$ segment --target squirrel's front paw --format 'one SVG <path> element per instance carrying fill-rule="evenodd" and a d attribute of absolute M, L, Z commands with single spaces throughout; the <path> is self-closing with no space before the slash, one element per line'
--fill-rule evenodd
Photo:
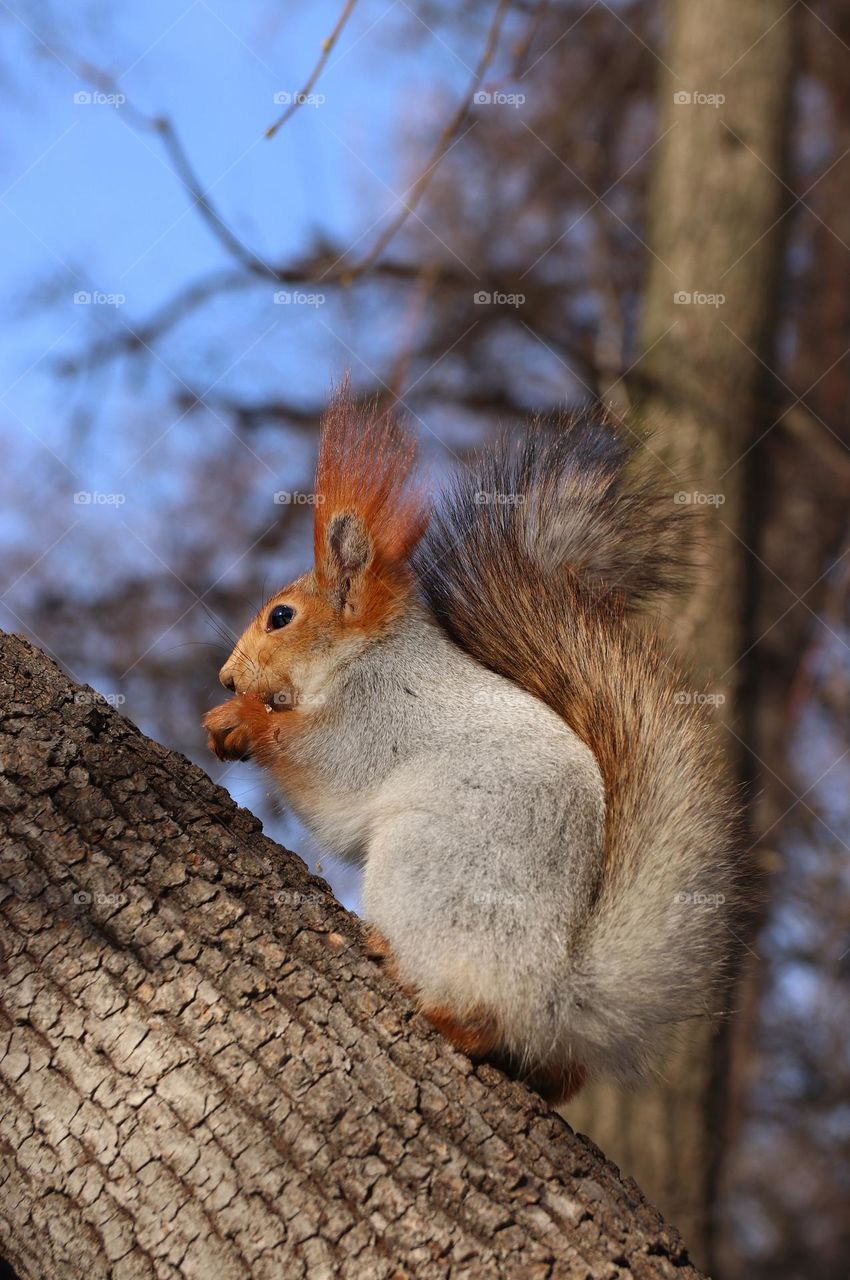
<path fill-rule="evenodd" d="M 249 695 L 239 695 L 212 709 L 204 716 L 203 723 L 208 733 L 208 745 L 220 760 L 247 760 L 251 757 L 255 739 L 255 720 L 258 710 L 263 715 L 268 714 L 260 699 Z"/>

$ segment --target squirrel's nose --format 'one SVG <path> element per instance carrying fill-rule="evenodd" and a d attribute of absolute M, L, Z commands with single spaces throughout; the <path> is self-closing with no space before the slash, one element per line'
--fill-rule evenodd
<path fill-rule="evenodd" d="M 235 679 L 228 661 L 220 670 L 219 675 L 220 683 L 228 690 L 235 692 Z"/>

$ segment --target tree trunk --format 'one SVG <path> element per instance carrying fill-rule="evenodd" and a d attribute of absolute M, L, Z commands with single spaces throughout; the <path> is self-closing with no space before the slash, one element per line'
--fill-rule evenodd
<path fill-rule="evenodd" d="M 710 4 L 668 0 L 666 46 L 662 51 L 660 141 L 650 197 L 648 241 L 651 252 L 642 329 L 643 356 L 633 372 L 641 417 L 658 433 L 650 446 L 667 464 L 671 499 L 704 506 L 707 547 L 696 588 L 673 628 L 675 641 L 718 701 L 719 718 L 728 730 L 729 757 L 743 778 L 749 770 L 741 739 L 750 740 L 751 711 L 740 695 L 750 692 L 753 584 L 754 570 L 747 548 L 754 548 L 761 515 L 754 443 L 771 424 L 766 394 L 775 337 L 776 299 L 782 268 L 785 154 L 791 85 L 793 16 L 784 0 L 716 0 Z M 724 1133 L 724 1080 L 728 1035 L 698 1022 L 664 1064 L 659 1081 L 629 1098 L 606 1088 L 586 1090 L 570 1115 L 640 1183 L 688 1238 L 696 1260 L 709 1267 L 712 1205 Z"/>
<path fill-rule="evenodd" d="M 300 862 L 262 835 L 260 824 L 186 759 L 147 739 L 96 695 L 73 685 L 49 659 L 20 637 L 0 637 L 2 860 L 0 1034 L 0 1250 L 23 1280 L 192 1280 L 448 1277 L 698 1278 L 679 1240 L 637 1190 L 539 1099 L 489 1066 L 474 1067 L 415 1014 L 407 1000 L 363 955 L 360 924 Z"/>

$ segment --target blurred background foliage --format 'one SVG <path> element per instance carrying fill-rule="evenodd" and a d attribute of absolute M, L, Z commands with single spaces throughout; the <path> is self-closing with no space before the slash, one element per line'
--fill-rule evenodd
<path fill-rule="evenodd" d="M 698 1086 L 699 1122 L 719 1140 L 672 1167 L 669 1145 L 645 1168 L 653 1111 L 610 1102 L 586 1127 L 658 1200 L 723 1277 L 844 1277 L 850 1241 L 850 871 L 847 497 L 850 492 L 850 12 L 836 0 L 703 5 L 700 30 L 692 0 L 419 3 L 391 0 L 120 5 L 106 0 L 19 0 L 1 7 L 3 341 L 0 356 L 3 515 L 0 626 L 24 633 L 118 705 L 148 733 L 196 759 L 357 905 L 357 877 L 324 857 L 247 765 L 217 766 L 206 753 L 199 718 L 220 696 L 216 671 L 262 597 L 300 572 L 310 556 L 311 481 L 319 416 L 331 382 L 350 368 L 357 393 L 397 407 L 415 426 L 435 482 L 500 425 L 603 401 L 628 422 L 658 418 L 672 492 L 703 492 L 719 538 L 704 565 L 701 613 L 684 632 L 674 609 L 666 620 L 675 640 L 726 699 L 720 718 L 750 803 L 753 840 L 767 877 L 766 903 L 733 1019 L 709 1050 L 725 1067 Z M 740 231 L 743 251 L 684 279 L 669 263 L 687 240 L 698 265 Z M 701 82 L 690 74 L 726 42 L 733 51 Z M 263 135 L 304 86 L 309 94 L 271 139 Z M 678 289 L 725 298 L 721 304 L 675 303 Z M 613 1114 L 625 1148 L 604 1139 Z M 691 1181 L 691 1204 L 678 1203 L 676 1184 Z M 672 1130 L 666 1101 L 657 1125 Z"/>

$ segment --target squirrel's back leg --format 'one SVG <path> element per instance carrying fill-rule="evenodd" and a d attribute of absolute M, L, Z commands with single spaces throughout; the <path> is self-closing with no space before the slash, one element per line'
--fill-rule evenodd
<path fill-rule="evenodd" d="M 531 760 L 523 756 L 513 735 L 509 762 L 497 749 L 500 740 L 487 739 L 487 753 L 468 758 L 479 744 L 473 742 L 461 761 L 449 756 L 427 771 L 418 760 L 406 773 L 398 773 L 377 800 L 363 883 L 363 913 L 385 941 L 372 943 L 429 1019 L 460 1049 L 475 1058 L 487 1058 L 557 1101 L 578 1089 L 584 1078 L 582 1010 L 575 991 L 575 966 L 569 943 L 589 919 L 600 860 L 604 796 L 597 766 L 558 735 L 551 741 L 538 735 Z"/>
<path fill-rule="evenodd" d="M 524 1083 L 554 1105 L 565 1103 L 581 1089 L 587 1080 L 587 1072 L 582 1066 L 568 1059 L 546 1067 L 522 1073 L 503 1051 L 496 1019 L 483 1008 L 461 1017 L 448 1006 L 423 1000 L 414 986 L 401 980 L 396 956 L 387 938 L 373 925 L 368 928 L 364 941 L 365 954 L 381 967 L 386 974 L 399 983 L 404 991 L 433 1026 L 460 1051 L 476 1061 L 491 1061 L 512 1077 L 520 1077 Z"/>
<path fill-rule="evenodd" d="M 419 1010 L 454 1046 L 474 1060 L 492 1060 L 514 1077 L 517 1073 L 509 1062 L 500 1055 L 500 1039 L 494 1018 L 485 1012 L 460 1019 L 447 1006 L 423 1003 L 414 988 L 407 984 L 400 983 L 406 994 L 418 1004 Z M 568 1060 L 557 1065 L 534 1073 L 524 1078 L 525 1083 L 554 1105 L 566 1102 L 584 1086 L 588 1074 L 582 1066 Z M 398 965 L 391 945 L 375 926 L 370 926 L 365 937 L 364 946 L 367 956 L 379 964 L 386 973 L 395 980 L 399 980 Z"/>
<path fill-rule="evenodd" d="M 567 1103 L 587 1083 L 588 1073 L 584 1067 L 567 1059 L 563 1064 L 536 1073 L 525 1079 L 525 1083 L 554 1105 Z"/>
<path fill-rule="evenodd" d="M 474 1058 L 484 1058 L 493 1053 L 498 1045 L 498 1036 L 493 1018 L 484 1013 L 462 1020 L 445 1006 L 423 1003 L 416 990 L 412 985 L 400 982 L 403 990 L 419 1007 L 420 1012 L 448 1039 L 463 1052 Z M 386 974 L 399 982 L 398 963 L 390 943 L 375 926 L 370 926 L 365 937 L 364 946 L 367 956 L 379 964 Z"/>

